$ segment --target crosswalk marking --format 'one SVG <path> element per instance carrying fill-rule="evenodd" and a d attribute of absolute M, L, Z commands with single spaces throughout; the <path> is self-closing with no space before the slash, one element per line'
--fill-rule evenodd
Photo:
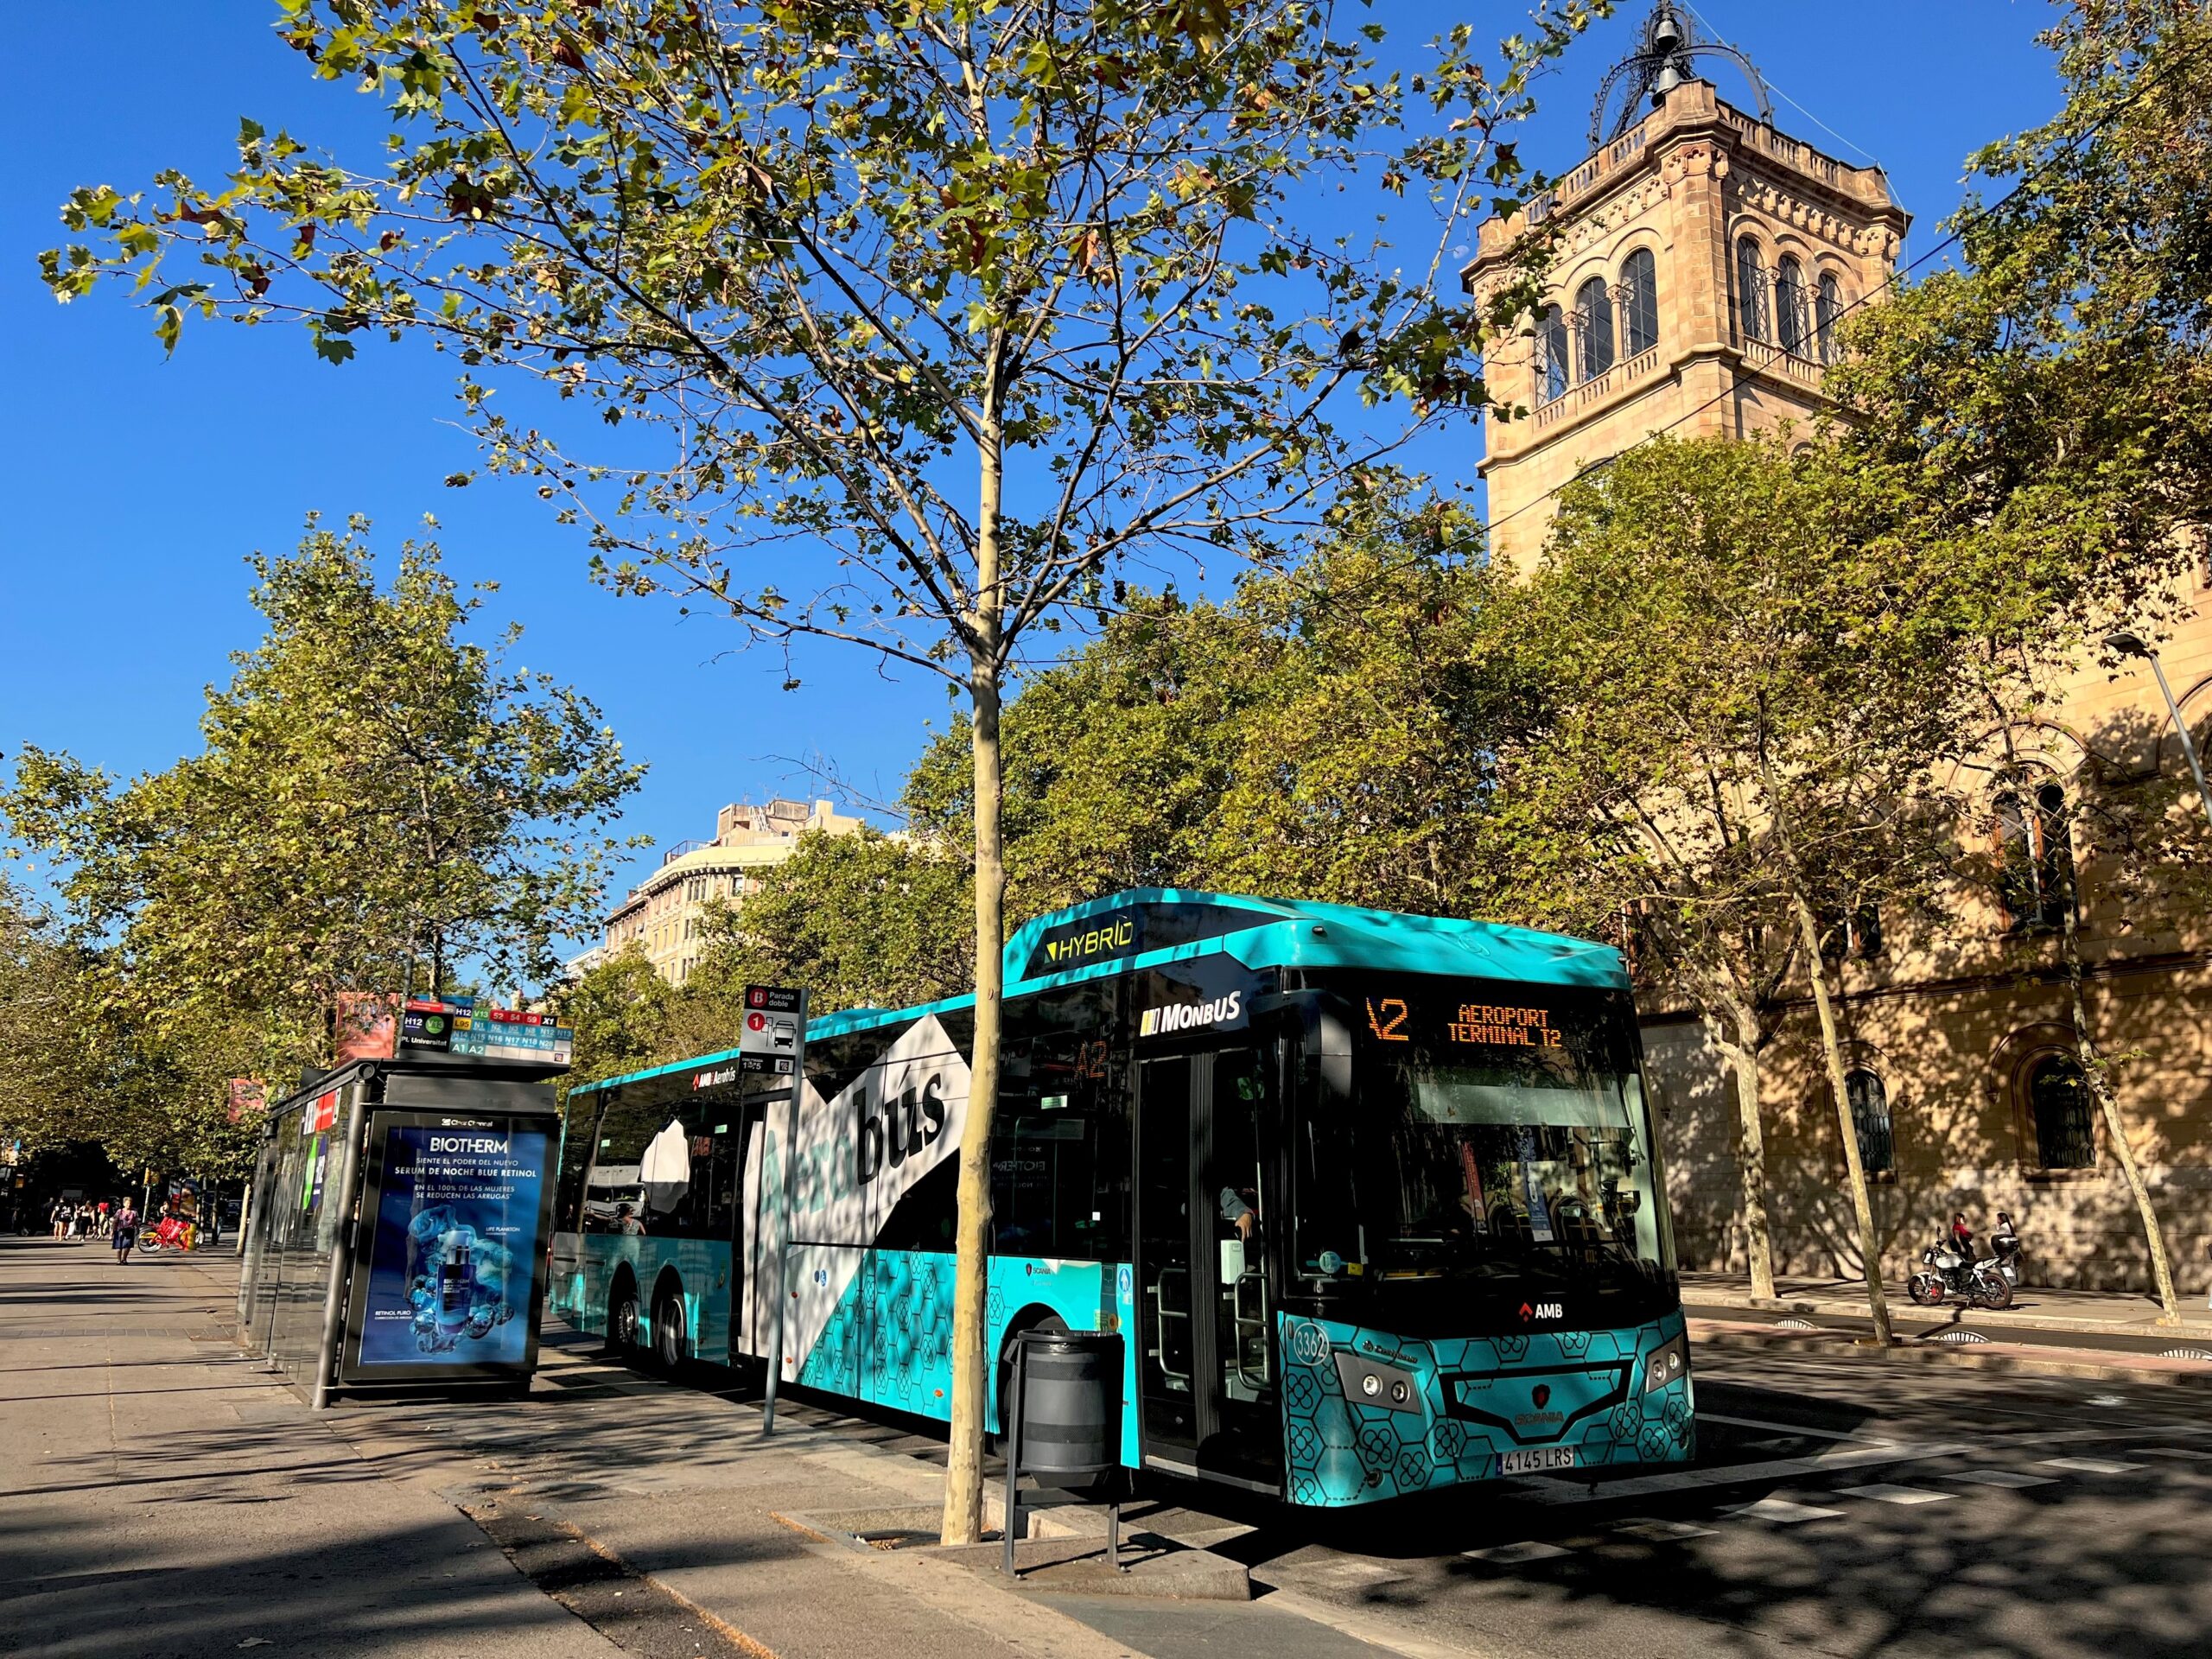
<path fill-rule="evenodd" d="M 1948 1475 L 1948 1478 L 2006 1489 L 2018 1489 L 2054 1483 L 2056 1478 L 1999 1469 L 1985 1469 L 1957 1471 Z"/>
<path fill-rule="evenodd" d="M 2040 1460 L 2037 1466 L 2068 1471 L 2099 1475 L 2113 1475 L 2139 1470 L 2145 1466 L 2139 1464 L 2089 1458 L 2063 1457 Z"/>
<path fill-rule="evenodd" d="M 1840 1471 L 1882 1464 L 1923 1460 L 1961 1454 L 1975 1449 L 1965 1443 L 1904 1443 L 1838 1445 L 1815 1455 L 1709 1468 L 1687 1468 L 1662 1474 L 1598 1482 L 1572 1476 L 1522 1477 L 1499 1482 L 1501 1490 L 1516 1498 L 1552 1506 L 1567 1506 L 1643 1498 L 1722 1486 L 1773 1483 L 1829 1475 Z"/>
<path fill-rule="evenodd" d="M 1719 1423 L 1729 1426 L 1781 1432 L 1790 1436 L 1838 1441 L 1866 1440 L 1867 1436 L 1859 1431 L 1840 1431 L 1794 1424 L 1771 1420 L 1738 1416 L 1701 1410 L 1697 1414 L 1700 1423 Z"/>
<path fill-rule="evenodd" d="M 1947 1501 L 1955 1494 L 1881 1483 L 1840 1489 L 1839 1496 L 1862 1497 L 1901 1505 L 1915 1505 Z"/>
<path fill-rule="evenodd" d="M 1625 1523 L 1616 1529 L 1620 1532 L 1656 1541 L 1680 1541 L 1696 1537 L 1713 1535 L 1713 1529 L 1681 1521 L 1650 1519 Z"/>
<path fill-rule="evenodd" d="M 1778 1524 L 1797 1524 L 1812 1521 L 1840 1516 L 1844 1511 L 1798 1503 L 1786 1499 L 1770 1497 L 1745 1505 L 1734 1506 L 1730 1512 L 1745 1518 L 1770 1522 Z"/>
<path fill-rule="evenodd" d="M 1570 1553 L 1565 1547 L 1534 1540 L 1522 1542 L 1463 1552 L 1465 1558 L 1503 1565 L 1516 1565 L 1560 1556 Z"/>

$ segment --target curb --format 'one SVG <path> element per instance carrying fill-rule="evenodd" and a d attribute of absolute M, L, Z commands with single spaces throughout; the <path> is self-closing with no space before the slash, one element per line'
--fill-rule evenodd
<path fill-rule="evenodd" d="M 2120 1320 L 2094 1320 L 2063 1315 L 1975 1309 L 1972 1316 L 1974 1326 L 1993 1332 L 2012 1329 L 2065 1332 L 2083 1334 L 2212 1342 L 2212 1321 L 2189 1319 L 2171 1326 L 2158 1323 L 2156 1318 Z M 1847 1318 L 1865 1314 L 1865 1300 L 1810 1300 L 1800 1297 L 1759 1298 L 1738 1292 L 1707 1292 L 1701 1289 L 1683 1295 L 1684 1306 L 1717 1308 Z"/>
<path fill-rule="evenodd" d="M 1690 1338 L 1699 1346 L 1720 1351 L 1840 1354 L 1886 1363 L 1962 1367 L 2008 1374 L 2088 1379 L 2212 1390 L 2212 1367 L 2145 1356 L 2134 1363 L 2088 1358 L 2088 1350 L 2056 1350 L 2079 1357 L 2055 1358 L 2052 1349 L 1993 1342 L 1967 1345 L 1905 1343 L 1885 1349 L 1861 1345 L 1851 1333 L 1776 1332 L 1769 1326 L 1692 1318 L 1687 1321 Z"/>

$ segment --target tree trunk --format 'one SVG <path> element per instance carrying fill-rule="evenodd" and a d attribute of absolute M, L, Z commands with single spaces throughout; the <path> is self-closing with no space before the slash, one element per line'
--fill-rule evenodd
<path fill-rule="evenodd" d="M 970 658 L 975 838 L 976 997 L 969 1093 L 959 1157 L 950 1438 L 941 1541 L 947 1545 L 979 1542 L 982 1532 L 982 1446 L 986 1423 L 988 1248 L 990 1214 L 989 1141 L 999 1080 L 1004 949 L 1000 645 L 1002 613 L 998 588 L 1001 476 L 995 410 L 987 410 L 977 546 L 976 608 Z"/>
<path fill-rule="evenodd" d="M 1767 1182 L 1760 1103 L 1760 1085 L 1756 1014 L 1732 1002 L 1728 1009 L 1737 1028 L 1734 1040 L 1722 1038 L 1718 1045 L 1729 1065 L 1735 1082 L 1738 1122 L 1738 1159 L 1752 1295 L 1757 1299 L 1771 1301 L 1776 1296 L 1767 1195 Z"/>
<path fill-rule="evenodd" d="M 1880 1251 L 1866 1175 L 1849 1098 L 1836 1018 L 1821 952 L 1817 922 L 1801 891 L 1790 895 L 1807 958 L 1830 1086 L 1840 1127 L 1847 1178 L 1862 1255 L 1868 1302 L 1877 1343 L 1885 1347 L 1894 1341 L 1883 1282 Z"/>
<path fill-rule="evenodd" d="M 2071 890 L 2066 895 L 2066 919 L 2063 936 L 2071 1021 L 2080 1063 L 2137 1207 L 2145 1236 L 2157 1294 L 2163 1307 L 2161 1323 L 2179 1324 L 2183 1318 L 2161 1227 L 2149 1189 L 2134 1155 L 2126 1123 L 2090 1030 L 2083 991 L 2076 904 Z"/>

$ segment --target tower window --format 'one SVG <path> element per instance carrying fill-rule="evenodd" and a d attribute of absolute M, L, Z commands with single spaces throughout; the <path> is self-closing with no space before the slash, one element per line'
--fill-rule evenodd
<path fill-rule="evenodd" d="M 1878 1075 L 1862 1067 L 1846 1074 L 1846 1091 L 1864 1169 L 1868 1175 L 1887 1174 L 1894 1171 L 1894 1147 L 1891 1116 L 1885 1085 Z"/>
<path fill-rule="evenodd" d="M 2033 1119 L 2038 1163 L 2045 1169 L 2093 1168 L 2095 1161 L 2089 1085 L 2081 1065 L 2071 1056 L 2053 1052 L 2037 1061 L 2029 1075 L 2027 1092 Z"/>
<path fill-rule="evenodd" d="M 2024 933 L 2054 931 L 2064 928 L 2072 899 L 2075 873 L 2064 790 L 2054 782 L 2020 786 L 1999 796 L 1995 803 L 1999 892 L 2012 931 Z"/>
<path fill-rule="evenodd" d="M 1822 363 L 1833 363 L 1837 360 L 1836 331 L 1843 308 L 1839 281 L 1833 273 L 1824 273 L 1820 276 L 1815 306 L 1817 355 Z"/>
<path fill-rule="evenodd" d="M 1777 343 L 1793 355 L 1807 355 L 1808 341 L 1806 291 L 1802 264 L 1793 256 L 1784 256 L 1778 264 L 1774 286 Z"/>
<path fill-rule="evenodd" d="M 1745 340 L 1765 340 L 1770 339 L 1766 302 L 1765 273 L 1757 243 L 1749 237 L 1739 239 L 1736 251 L 1736 276 L 1738 318 L 1740 333 Z"/>
<path fill-rule="evenodd" d="M 1558 307 L 1547 308 L 1540 318 L 1537 329 L 1538 376 L 1542 402 L 1548 403 L 1563 395 L 1569 385 L 1568 332 L 1565 320 Z"/>
<path fill-rule="evenodd" d="M 1656 285 L 1656 259 L 1649 248 L 1633 250 L 1623 264 L 1621 274 L 1623 298 L 1623 352 L 1630 358 L 1651 348 L 1658 342 L 1658 321 Z"/>
<path fill-rule="evenodd" d="M 1614 362 L 1613 305 L 1603 277 L 1592 276 L 1580 287 L 1575 296 L 1575 331 L 1578 336 L 1579 378 L 1586 383 L 1609 371 Z"/>

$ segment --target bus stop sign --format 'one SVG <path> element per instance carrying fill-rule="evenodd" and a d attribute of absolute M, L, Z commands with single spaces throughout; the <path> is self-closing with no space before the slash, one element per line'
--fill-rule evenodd
<path fill-rule="evenodd" d="M 803 990 L 757 985 L 746 988 L 739 1045 L 741 1069 L 745 1071 L 792 1075 L 804 1039 L 806 995 Z"/>

